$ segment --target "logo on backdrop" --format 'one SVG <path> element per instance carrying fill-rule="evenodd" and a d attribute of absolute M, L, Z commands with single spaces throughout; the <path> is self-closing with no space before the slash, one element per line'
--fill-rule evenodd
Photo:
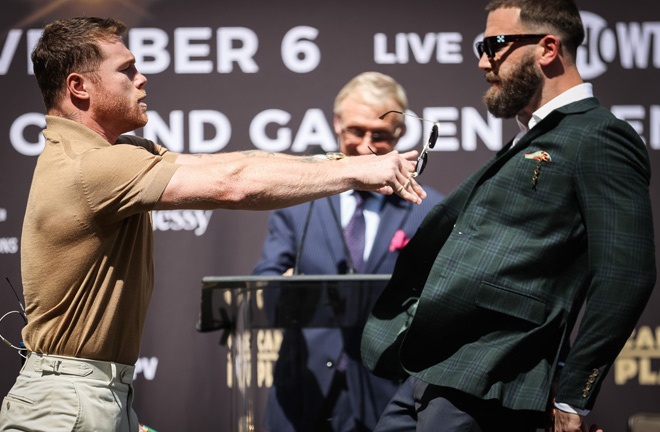
<path fill-rule="evenodd" d="M 19 249 L 19 243 L 18 238 L 14 237 L 0 237 L 0 254 L 14 254 L 18 253 Z"/>
<path fill-rule="evenodd" d="M 155 379 L 157 369 L 159 361 L 157 357 L 139 357 L 135 365 L 135 369 L 134 372 L 133 379 L 136 380 L 140 374 L 147 380 L 151 381 Z"/>
<path fill-rule="evenodd" d="M 605 19 L 591 12 L 584 11 L 581 13 L 586 35 L 585 41 L 579 49 L 577 60 L 578 67 L 583 77 L 587 80 L 603 75 L 607 70 L 607 64 L 614 62 L 618 54 L 620 66 L 624 69 L 641 69 L 660 68 L 660 50 L 656 48 L 660 43 L 660 22 L 632 22 L 628 23 L 620 22 L 615 23 L 613 28 L 609 27 Z"/>
<path fill-rule="evenodd" d="M 251 331 L 233 332 L 227 340 L 227 346 L 229 350 L 227 354 L 227 388 L 235 387 L 243 389 L 255 385 L 252 380 L 256 379 L 256 388 L 269 388 L 273 385 L 275 363 L 278 359 L 283 337 L 283 330 L 273 329 L 260 329 Z M 254 297 L 251 301 L 255 301 L 255 306 L 259 313 L 263 313 L 264 305 L 263 290 L 256 290 Z M 227 305 L 231 305 L 232 299 L 230 292 L 226 291 L 223 296 Z M 252 362 L 256 351 L 256 377 L 253 376 Z M 236 357 L 232 358 L 232 352 Z"/>
<path fill-rule="evenodd" d="M 19 242 L 18 238 L 14 237 L 0 237 L 0 254 L 14 254 L 18 253 L 19 249 Z M 4 208 L 0 208 L 0 222 L 5 222 L 8 217 L 8 211 Z"/>
<path fill-rule="evenodd" d="M 660 327 L 653 328 L 649 326 L 639 326 L 631 335 L 614 363 L 614 380 L 616 385 L 624 385 L 631 382 L 646 386 L 655 385 L 660 385 Z"/>
<path fill-rule="evenodd" d="M 211 210 L 173 210 L 169 211 L 152 211 L 152 221 L 154 231 L 191 231 L 197 236 L 202 236 L 207 230 L 213 211 Z"/>
<path fill-rule="evenodd" d="M 273 385 L 275 364 L 278 358 L 283 336 L 282 330 L 272 329 L 260 329 L 255 331 L 236 332 L 229 336 L 227 343 L 229 350 L 227 354 L 227 387 L 232 389 L 235 385 L 239 388 L 254 386 L 253 380 L 256 379 L 256 388 L 268 388 Z M 256 342 L 256 377 L 253 376 L 253 368 L 251 364 L 255 347 L 254 342 Z M 235 362 L 232 358 L 232 351 L 236 356 Z"/>

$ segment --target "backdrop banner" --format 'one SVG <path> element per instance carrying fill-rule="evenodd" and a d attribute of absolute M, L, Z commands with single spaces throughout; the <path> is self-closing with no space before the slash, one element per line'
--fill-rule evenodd
<path fill-rule="evenodd" d="M 5 98 L 0 127 L 0 316 L 20 307 L 9 285 L 10 281 L 21 296 L 20 257 L 21 226 L 33 169 L 43 145 L 44 109 L 29 57 L 45 22 L 73 16 L 110 16 L 124 21 L 130 28 L 125 41 L 136 57 L 138 70 L 147 76 L 149 124 L 134 133 L 156 141 L 174 151 L 189 153 L 234 151 L 253 149 L 300 154 L 338 149 L 332 126 L 332 108 L 335 95 L 348 80 L 362 71 L 375 70 L 394 76 L 407 90 L 412 114 L 439 122 L 439 138 L 421 180 L 446 194 L 499 150 L 518 131 L 514 120 L 500 120 L 489 115 L 481 99 L 488 85 L 477 65 L 474 43 L 481 39 L 486 20 L 485 1 L 442 2 L 381 0 L 316 2 L 288 0 L 274 2 L 191 0 L 4 0 L 0 21 L 0 92 Z M 229 349 L 220 343 L 221 333 L 197 333 L 202 277 L 248 275 L 256 264 L 267 229 L 267 211 L 154 211 L 156 284 L 137 367 L 135 408 L 141 421 L 159 431 L 228 431 L 231 387 Z M 591 0 L 579 0 L 587 36 L 579 51 L 578 66 L 585 80 L 592 83 L 600 102 L 634 127 L 647 143 L 653 169 L 660 170 L 660 3 L 649 0 L 633 0 L 624 4 Z M 590 419 L 610 431 L 625 431 L 628 417 L 636 412 L 660 412 L 660 295 L 656 292 L 609 375 Z M 271 333 L 257 346 L 261 375 L 252 377 L 267 392 L 280 339 Z M 7 394 L 21 366 L 20 356 L 3 344 L 0 348 L 0 394 Z M 430 125 L 408 117 L 406 134 L 400 142 L 400 149 L 421 149 Z M 23 321 L 17 314 L 9 314 L 0 323 L 0 335 L 17 345 Z M 660 214 L 660 176 L 655 172 L 650 185 L 657 227 Z"/>

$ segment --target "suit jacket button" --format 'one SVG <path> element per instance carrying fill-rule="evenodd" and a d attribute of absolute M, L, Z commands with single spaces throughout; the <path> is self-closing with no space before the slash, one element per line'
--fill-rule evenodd
<path fill-rule="evenodd" d="M 326 363 L 326 367 L 328 368 L 332 368 L 334 365 L 333 361 L 329 360 Z"/>

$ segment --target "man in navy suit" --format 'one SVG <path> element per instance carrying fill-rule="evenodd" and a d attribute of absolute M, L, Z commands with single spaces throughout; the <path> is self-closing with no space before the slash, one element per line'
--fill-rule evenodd
<path fill-rule="evenodd" d="M 374 428 L 383 409 L 400 383 L 372 376 L 362 365 L 359 354 L 361 328 L 347 329 L 316 328 L 299 331 L 286 329 L 266 410 L 266 427 L 273 431 L 369 431 Z M 364 200 L 365 239 L 363 255 L 347 257 L 343 231 L 354 213 L 356 201 L 352 190 L 334 197 L 276 211 L 270 216 L 268 233 L 260 261 L 252 273 L 256 275 L 273 275 L 290 274 L 297 264 L 297 273 L 309 275 L 357 273 L 372 274 L 391 274 L 399 251 L 412 236 L 430 208 L 442 199 L 441 194 L 425 185 L 428 196 L 421 205 L 414 205 L 397 197 L 370 193 Z M 404 116 L 392 113 L 380 119 L 381 115 L 391 110 L 405 112 L 407 108 L 407 97 L 402 87 L 391 77 L 375 72 L 365 72 L 352 79 L 337 95 L 334 107 L 334 129 L 338 136 L 339 150 L 346 155 L 383 154 L 392 151 L 405 130 Z M 296 259 L 308 216 L 309 222 L 301 256 L 296 264 Z"/>

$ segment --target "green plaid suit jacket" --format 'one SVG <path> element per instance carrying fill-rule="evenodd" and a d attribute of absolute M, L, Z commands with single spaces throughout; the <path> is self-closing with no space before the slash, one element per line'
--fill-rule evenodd
<path fill-rule="evenodd" d="M 402 250 L 389 283 L 373 309 L 363 334 L 362 353 L 364 364 L 376 374 L 393 377 L 409 374 L 432 384 L 454 388 L 484 399 L 497 399 L 507 408 L 544 411 L 548 405 L 553 379 L 558 379 L 556 399 L 577 408 L 591 409 L 603 379 L 633 329 L 651 293 L 656 279 L 652 218 L 649 191 L 650 168 L 645 145 L 631 127 L 600 106 L 594 97 L 555 110 L 526 134 L 512 149 L 510 144 L 430 212 L 408 245 Z M 568 342 L 579 311 L 586 299 L 586 308 L 574 343 Z M 549 157 L 541 161 L 541 150 Z"/>

